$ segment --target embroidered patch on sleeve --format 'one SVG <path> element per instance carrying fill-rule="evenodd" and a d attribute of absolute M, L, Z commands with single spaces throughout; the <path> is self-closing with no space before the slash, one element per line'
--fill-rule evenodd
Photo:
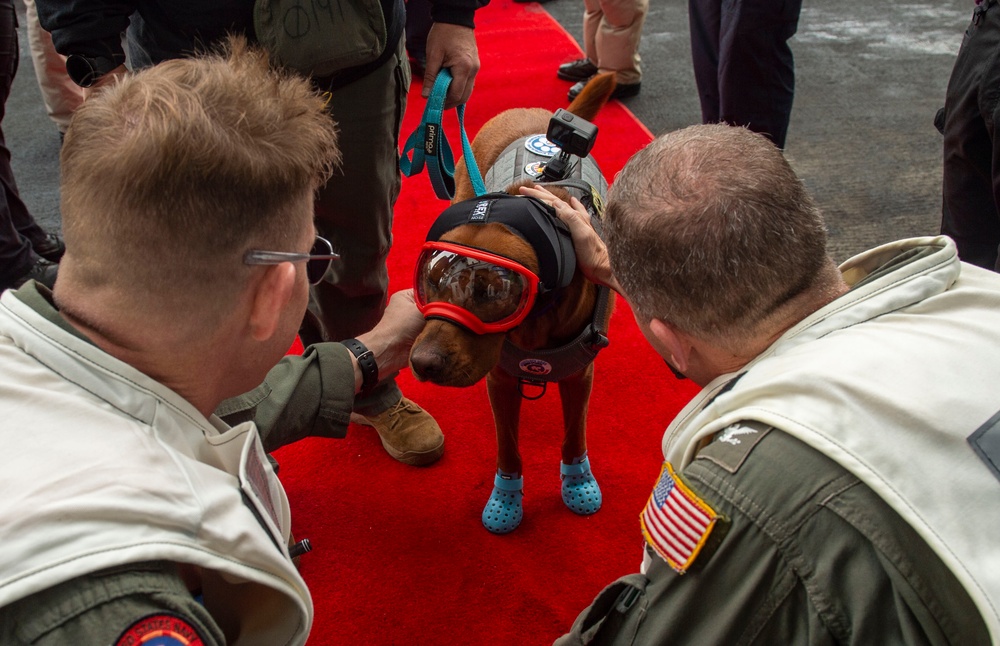
<path fill-rule="evenodd" d="M 643 534 L 648 544 L 677 572 L 683 574 L 690 568 L 706 544 L 713 529 L 721 517 L 704 501 L 697 496 L 675 473 L 669 462 L 665 462 L 658 481 L 640 517 Z"/>
<path fill-rule="evenodd" d="M 204 642 L 194 627 L 185 620 L 177 616 L 168 614 L 155 614 L 143 618 L 135 622 L 125 630 L 115 643 L 115 646 L 204 646 Z"/>
<path fill-rule="evenodd" d="M 716 435 L 713 441 L 698 452 L 696 459 L 706 459 L 734 474 L 738 471 L 756 445 L 770 432 L 771 426 L 757 422 L 749 421 L 735 424 L 728 427 Z"/>

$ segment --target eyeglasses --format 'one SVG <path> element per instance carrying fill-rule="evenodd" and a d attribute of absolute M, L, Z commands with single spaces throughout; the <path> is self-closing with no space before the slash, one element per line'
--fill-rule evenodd
<path fill-rule="evenodd" d="M 286 262 L 292 262 L 307 261 L 306 272 L 311 285 L 319 284 L 329 269 L 333 260 L 340 258 L 339 254 L 334 253 L 331 243 L 318 235 L 309 254 L 302 253 L 254 250 L 247 251 L 244 255 L 243 262 L 248 265 L 274 265 Z"/>
<path fill-rule="evenodd" d="M 504 332 L 515 327 L 525 319 L 534 303 L 540 280 L 535 274 L 522 265 L 508 258 L 476 249 L 444 242 L 429 242 L 424 245 L 416 265 L 414 280 L 416 305 L 425 318 L 435 317 L 450 320 L 477 334 L 486 334 Z"/>

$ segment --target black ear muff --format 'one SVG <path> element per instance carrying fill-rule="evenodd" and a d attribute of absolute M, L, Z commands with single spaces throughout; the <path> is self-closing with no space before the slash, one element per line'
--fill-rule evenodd
<path fill-rule="evenodd" d="M 491 222 L 503 224 L 530 244 L 538 257 L 540 267 L 539 276 L 544 290 L 549 291 L 566 287 L 571 282 L 576 266 L 576 257 L 568 227 L 555 215 L 554 209 L 534 198 L 523 196 L 514 196 L 504 193 L 492 193 L 453 204 L 443 211 L 432 225 L 426 237 L 427 242 L 438 241 L 447 231 L 464 224 L 484 224 Z"/>
<path fill-rule="evenodd" d="M 567 287 L 572 280 L 576 267 L 576 258 L 571 235 L 568 226 L 559 219 L 553 207 L 532 197 L 525 197 L 536 207 L 531 211 L 539 229 L 545 233 L 551 253 L 551 261 L 556 269 L 552 285 L 546 285 L 547 289 L 559 289 Z"/>

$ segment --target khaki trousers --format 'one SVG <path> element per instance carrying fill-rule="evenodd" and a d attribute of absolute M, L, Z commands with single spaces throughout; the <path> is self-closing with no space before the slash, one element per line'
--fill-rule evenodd
<path fill-rule="evenodd" d="M 649 0 L 584 0 L 585 11 L 583 24 L 584 48 L 587 58 L 598 66 L 600 72 L 616 72 L 618 84 L 633 84 L 641 81 L 639 46 L 642 28 L 648 10 Z"/>

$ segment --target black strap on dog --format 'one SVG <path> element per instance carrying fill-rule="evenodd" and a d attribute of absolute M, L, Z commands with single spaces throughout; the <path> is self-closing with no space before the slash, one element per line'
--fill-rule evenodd
<path fill-rule="evenodd" d="M 608 313 L 612 300 L 611 289 L 600 284 L 591 321 L 577 337 L 565 345 L 553 349 L 525 351 L 506 338 L 502 348 L 499 366 L 510 375 L 518 378 L 520 395 L 526 400 L 536 400 L 545 395 L 547 383 L 557 382 L 581 370 L 594 361 L 599 351 L 610 344 L 607 334 Z M 604 208 L 603 198 L 595 187 L 582 179 L 570 178 L 544 184 L 575 189 L 581 194 L 579 198 L 590 214 L 592 225 L 600 236 L 603 231 L 602 221 Z M 539 389 L 529 394 L 529 388 Z"/>
<path fill-rule="evenodd" d="M 568 343 L 556 348 L 526 351 L 507 339 L 504 340 L 499 366 L 510 375 L 518 378 L 521 395 L 527 400 L 537 399 L 544 395 L 546 384 L 560 381 L 581 370 L 594 361 L 599 351 L 609 345 L 607 330 L 608 313 L 611 303 L 611 290 L 604 286 L 598 286 L 597 298 L 591 321 L 578 336 Z M 540 388 L 541 392 L 534 396 L 527 394 L 527 387 Z"/>

